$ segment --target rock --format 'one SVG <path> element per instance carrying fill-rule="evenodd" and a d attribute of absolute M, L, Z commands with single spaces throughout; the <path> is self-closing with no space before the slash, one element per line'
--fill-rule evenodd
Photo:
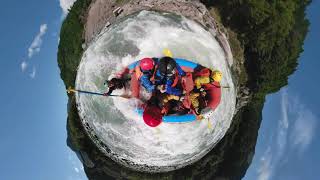
<path fill-rule="evenodd" d="M 106 27 L 108 27 L 112 24 L 108 21 L 105 26 Z"/>
<path fill-rule="evenodd" d="M 113 12 L 114 16 L 116 16 L 116 17 L 120 15 L 123 11 L 124 10 L 120 7 L 117 7 Z"/>
<path fill-rule="evenodd" d="M 220 31 L 217 27 L 216 23 L 205 6 L 197 0 L 190 1 L 184 0 L 133 0 L 126 3 L 121 7 L 117 7 L 116 9 L 112 10 L 113 14 L 107 13 L 111 11 L 112 6 L 115 2 L 111 0 L 97 0 L 92 3 L 89 10 L 87 20 L 85 26 L 85 39 L 87 43 L 90 43 L 97 33 L 101 32 L 101 31 L 107 22 L 112 24 L 116 19 L 124 17 L 136 12 L 143 10 L 152 10 L 170 12 L 187 17 L 201 24 L 205 27 L 207 27 L 208 31 L 215 37 L 223 48 L 227 58 L 228 63 L 230 67 L 233 65 L 233 58 L 231 50 L 226 35 Z"/>

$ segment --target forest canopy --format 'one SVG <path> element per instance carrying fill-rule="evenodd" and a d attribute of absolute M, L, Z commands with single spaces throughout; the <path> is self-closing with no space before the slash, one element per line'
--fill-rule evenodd
<path fill-rule="evenodd" d="M 292 0 L 288 1 L 280 0 L 213 0 L 205 0 L 202 2 L 209 6 L 213 6 L 218 9 L 225 26 L 229 27 L 238 34 L 239 39 L 244 48 L 245 59 L 245 63 L 249 79 L 248 86 L 255 92 L 259 92 L 262 98 L 266 94 L 275 92 L 288 83 L 288 77 L 296 70 L 299 54 L 303 51 L 302 46 L 308 29 L 309 23 L 305 16 L 305 12 L 306 6 L 312 1 L 306 0 Z"/>

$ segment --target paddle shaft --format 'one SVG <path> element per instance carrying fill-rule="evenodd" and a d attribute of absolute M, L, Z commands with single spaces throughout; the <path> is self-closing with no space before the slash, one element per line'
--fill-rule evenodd
<path fill-rule="evenodd" d="M 80 90 L 72 89 L 68 89 L 69 92 L 76 92 L 81 93 L 94 95 L 105 96 L 103 93 L 92 92 L 88 91 Z M 119 97 L 121 95 L 106 95 L 109 96 Z"/>

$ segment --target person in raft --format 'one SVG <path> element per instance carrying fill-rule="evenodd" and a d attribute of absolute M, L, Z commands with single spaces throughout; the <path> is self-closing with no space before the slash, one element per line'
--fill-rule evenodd
<path fill-rule="evenodd" d="M 121 89 L 126 88 L 125 85 L 129 80 L 130 82 L 130 77 L 129 79 L 119 78 L 113 78 L 110 80 L 105 81 L 104 85 L 108 87 L 108 92 L 106 92 L 102 95 L 107 96 L 108 96 L 112 94 L 113 91 L 117 89 Z"/>
<path fill-rule="evenodd" d="M 170 112 L 168 111 L 173 111 L 180 114 L 184 114 L 188 112 L 188 109 L 187 109 L 183 106 L 182 101 L 184 97 L 182 95 L 181 97 L 173 95 L 165 94 L 161 95 L 163 96 L 159 96 L 160 102 L 161 113 L 162 115 L 166 115 Z"/>
<path fill-rule="evenodd" d="M 213 71 L 207 68 L 203 68 L 194 74 L 195 78 L 194 83 L 195 88 L 190 91 L 186 91 L 188 92 L 184 96 L 179 98 L 178 96 L 169 95 L 163 100 L 164 108 L 162 109 L 162 113 L 164 114 L 168 113 L 168 111 L 171 107 L 167 105 L 170 100 L 181 101 L 183 106 L 182 110 L 186 109 L 190 109 L 197 117 L 198 121 L 202 119 L 201 111 L 208 105 L 208 101 L 207 92 L 205 91 L 210 91 L 210 90 L 213 86 L 217 86 L 220 87 L 220 82 L 222 78 L 222 74 L 220 71 L 216 71 L 218 70 Z"/>
<path fill-rule="evenodd" d="M 170 110 L 175 109 L 176 112 L 181 113 L 186 113 L 191 110 L 197 117 L 198 121 L 202 119 L 201 113 L 202 109 L 206 107 L 206 100 L 205 98 L 206 94 L 205 90 L 201 90 L 195 89 L 190 92 L 190 93 L 185 95 L 181 97 L 173 95 L 165 95 L 162 99 L 162 108 L 161 113 L 164 115 L 168 114 Z M 175 106 L 171 105 L 175 103 Z"/>
<path fill-rule="evenodd" d="M 176 87 L 177 84 L 179 80 L 179 77 L 185 76 L 186 74 L 182 69 L 175 61 L 173 58 L 168 57 L 164 57 L 159 59 L 155 58 L 145 58 L 141 60 L 139 65 L 140 67 L 141 72 L 143 73 L 141 77 L 140 76 L 140 81 L 142 85 L 148 92 L 152 92 L 153 93 L 157 90 L 158 90 L 162 93 L 166 93 L 171 95 L 180 96 L 182 95 L 182 90 Z"/>
<path fill-rule="evenodd" d="M 204 90 L 198 91 L 200 90 L 193 90 L 185 99 L 187 100 L 183 101 L 184 106 L 188 107 L 193 111 L 195 115 L 200 116 L 201 114 L 202 109 L 207 105 L 204 104 L 206 104 L 205 100 L 206 92 Z M 201 117 L 196 118 L 199 119 L 201 119 Z M 190 103 L 187 102 L 190 101 Z M 189 105 L 186 105 L 187 104 Z"/>
<path fill-rule="evenodd" d="M 218 97 L 215 96 L 218 95 L 214 93 L 216 88 L 220 89 L 221 88 L 220 83 L 222 79 L 222 74 L 220 71 L 216 70 L 211 70 L 207 68 L 205 68 L 196 73 L 195 76 L 195 81 L 194 79 L 196 89 L 194 90 L 202 92 L 206 92 L 207 95 L 205 96 L 206 102 L 206 107 L 210 107 L 211 109 L 215 109 L 219 103 L 220 101 L 220 96 Z M 200 113 L 201 111 L 201 105 L 199 111 Z"/>
<path fill-rule="evenodd" d="M 195 85 L 197 89 L 201 90 L 205 89 L 202 87 L 207 84 L 217 84 L 215 85 L 220 86 L 220 82 L 222 79 L 222 73 L 220 71 L 216 70 L 211 70 L 207 68 L 205 68 L 199 71 L 199 72 L 195 74 Z"/>

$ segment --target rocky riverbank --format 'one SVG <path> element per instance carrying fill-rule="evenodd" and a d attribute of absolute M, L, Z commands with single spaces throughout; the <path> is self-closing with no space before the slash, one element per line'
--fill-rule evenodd
<path fill-rule="evenodd" d="M 234 65 L 233 64 L 233 59 L 232 52 L 225 34 L 220 31 L 221 30 L 217 28 L 217 24 L 206 7 L 200 2 L 196 0 L 192 1 L 182 0 L 132 0 L 128 2 L 124 3 L 118 3 L 113 0 L 95 0 L 90 6 L 87 16 L 85 26 L 85 38 L 86 44 L 90 43 L 101 31 L 105 26 L 108 26 L 114 23 L 119 19 L 127 16 L 136 12 L 143 10 L 151 10 L 158 11 L 169 12 L 184 16 L 199 23 L 215 36 L 223 48 L 226 54 L 227 60 L 230 66 Z"/>

